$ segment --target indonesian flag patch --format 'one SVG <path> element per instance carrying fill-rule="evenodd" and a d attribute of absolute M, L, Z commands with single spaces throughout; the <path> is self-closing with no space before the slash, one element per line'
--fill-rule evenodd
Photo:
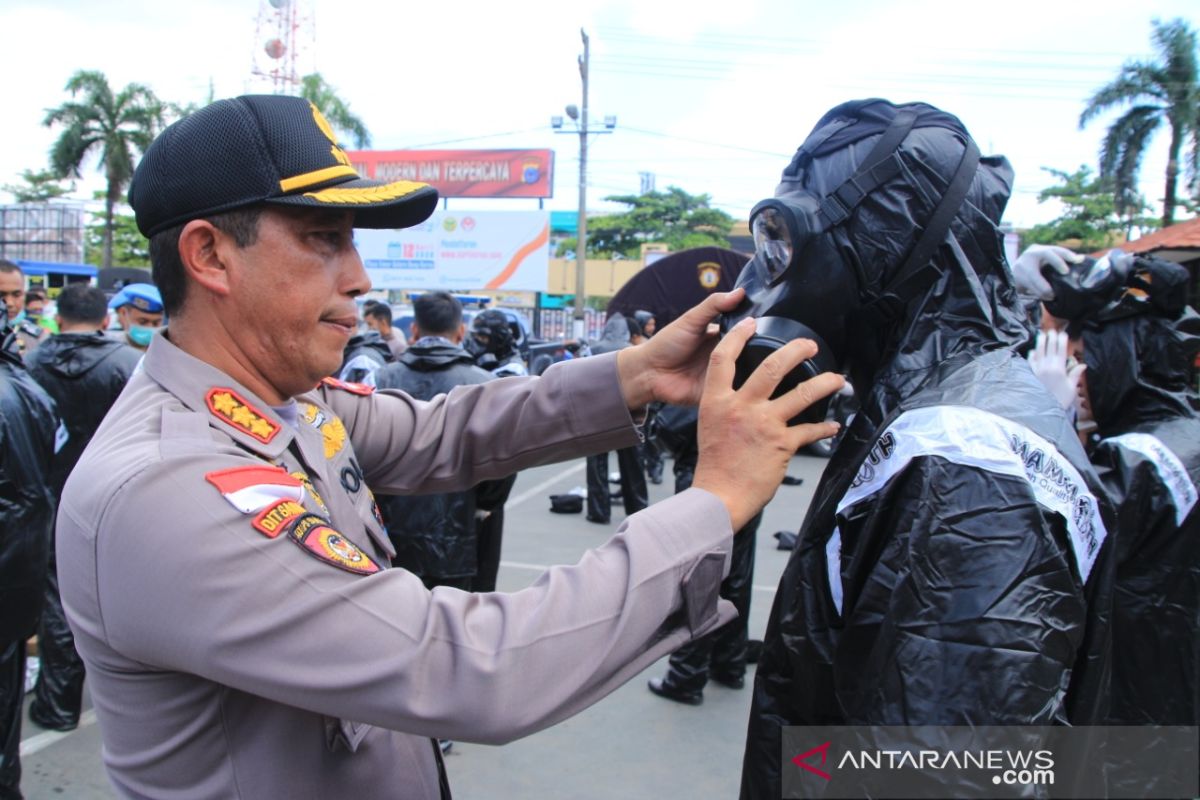
<path fill-rule="evenodd" d="M 379 572 L 381 567 L 357 546 L 331 527 L 328 521 L 314 514 L 307 514 L 292 522 L 288 536 L 306 552 L 313 557 L 355 574 L 368 575 Z"/>
<path fill-rule="evenodd" d="M 303 504 L 304 488 L 302 483 L 282 468 L 265 465 L 238 467 L 210 472 L 204 478 L 219 491 L 228 502 L 244 514 L 258 513 L 282 500 L 290 500 L 297 504 Z"/>

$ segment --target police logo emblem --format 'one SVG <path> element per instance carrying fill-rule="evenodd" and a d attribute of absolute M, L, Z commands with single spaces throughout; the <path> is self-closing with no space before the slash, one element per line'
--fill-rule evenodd
<path fill-rule="evenodd" d="M 289 538 L 311 556 L 344 570 L 355 574 L 368 575 L 379 572 L 382 568 L 355 544 L 331 527 L 328 521 L 314 514 L 306 514 L 292 522 L 289 532 Z"/>
<path fill-rule="evenodd" d="M 721 274 L 720 266 L 714 262 L 703 262 L 697 266 L 699 284 L 707 290 L 712 290 L 716 288 L 720 282 Z"/>

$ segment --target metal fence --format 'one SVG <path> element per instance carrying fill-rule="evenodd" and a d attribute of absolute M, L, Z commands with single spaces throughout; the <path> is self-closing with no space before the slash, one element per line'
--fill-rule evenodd
<path fill-rule="evenodd" d="M 557 340 L 573 338 L 574 308 L 548 309 L 536 309 L 527 307 L 514 309 L 532 321 L 534 335 L 544 339 Z M 584 337 L 590 341 L 600 338 L 605 325 L 605 311 L 588 308 L 585 311 L 585 332 Z"/>

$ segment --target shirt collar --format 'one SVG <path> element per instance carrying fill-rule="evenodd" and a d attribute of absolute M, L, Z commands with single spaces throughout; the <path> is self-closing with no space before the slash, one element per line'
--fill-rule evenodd
<path fill-rule="evenodd" d="M 239 444 L 268 458 L 277 458 L 286 450 L 293 437 L 293 428 L 282 421 L 269 404 L 219 369 L 185 352 L 170 341 L 165 329 L 155 334 L 143 361 L 146 374 L 191 410 L 206 416 L 211 426 L 227 435 Z"/>

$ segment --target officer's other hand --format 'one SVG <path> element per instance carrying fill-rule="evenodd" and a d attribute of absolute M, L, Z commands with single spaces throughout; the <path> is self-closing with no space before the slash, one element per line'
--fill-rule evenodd
<path fill-rule="evenodd" d="M 736 289 L 727 293 L 714 293 L 657 333 L 645 343 L 618 351 L 618 370 L 622 391 L 629 407 L 634 410 L 656 400 L 675 405 L 694 406 L 700 401 L 710 356 L 720 336 L 713 322 L 720 313 L 731 311 L 743 300 L 744 290 Z"/>
<path fill-rule="evenodd" d="M 1016 288 L 1020 294 L 1035 297 L 1044 301 L 1053 300 L 1055 296 L 1052 288 L 1043 275 L 1043 269 L 1048 267 L 1065 276 L 1069 271 L 1069 265 L 1081 262 L 1085 257 L 1063 247 L 1048 245 L 1031 245 L 1018 258 L 1012 267 Z"/>
<path fill-rule="evenodd" d="M 839 423 L 829 422 L 788 426 L 789 421 L 815 402 L 841 389 L 844 377 L 827 372 L 804 382 L 778 399 L 770 399 L 781 380 L 797 365 L 816 354 L 817 346 L 809 339 L 796 339 L 768 356 L 737 391 L 733 389 L 736 359 L 755 330 L 755 320 L 746 319 L 730 330 L 710 354 L 699 414 L 698 434 L 699 456 L 692 485 L 716 494 L 728 509 L 734 531 L 741 528 L 768 503 L 780 485 L 792 456 L 802 447 L 837 433 Z"/>
<path fill-rule="evenodd" d="M 1040 331 L 1037 336 L 1035 347 L 1029 353 L 1027 358 L 1034 373 L 1058 402 L 1061 407 L 1074 415 L 1078 398 L 1080 380 L 1086 368 L 1085 364 L 1070 364 L 1069 335 L 1064 331 Z"/>

